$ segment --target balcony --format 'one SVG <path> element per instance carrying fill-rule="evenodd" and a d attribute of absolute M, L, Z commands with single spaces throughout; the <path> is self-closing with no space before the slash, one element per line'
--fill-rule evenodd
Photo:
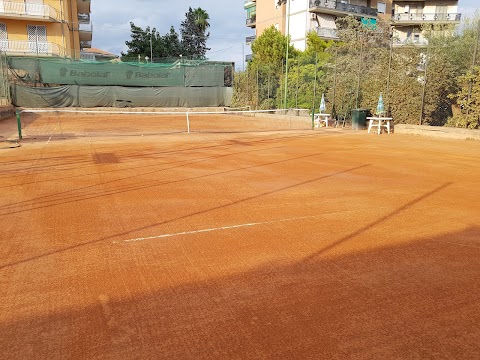
<path fill-rule="evenodd" d="M 81 49 L 90 48 L 92 47 L 92 42 L 91 40 L 89 41 L 80 41 L 80 47 Z"/>
<path fill-rule="evenodd" d="M 48 21 L 46 22 L 57 22 L 61 20 L 60 16 L 60 12 L 56 9 L 49 5 L 25 2 L 20 2 L 0 1 L 0 15 L 3 18 L 9 18 L 19 20 Z"/>
<path fill-rule="evenodd" d="M 81 42 L 84 41 L 91 41 L 93 36 L 92 37 L 93 27 L 91 23 L 79 23 L 79 37 Z"/>
<path fill-rule="evenodd" d="M 323 39 L 332 40 L 339 40 L 339 37 L 336 29 L 327 28 L 317 27 L 315 30 L 318 36 Z"/>
<path fill-rule="evenodd" d="M 4 40 L 0 40 L 0 51 L 4 52 L 8 55 L 17 55 L 40 56 L 44 56 L 65 57 L 66 53 L 64 48 L 57 44 L 49 42 L 16 41 Z"/>
<path fill-rule="evenodd" d="M 256 39 L 256 36 L 254 35 L 252 36 L 250 36 L 246 37 L 246 44 L 249 45 Z"/>
<path fill-rule="evenodd" d="M 244 9 L 247 9 L 255 5 L 256 5 L 256 0 L 245 0 L 244 3 Z"/>
<path fill-rule="evenodd" d="M 393 41 L 393 45 L 396 46 L 420 46 L 418 47 L 427 46 L 428 44 L 428 40 L 424 38 L 408 38 L 402 39 L 394 38 Z"/>
<path fill-rule="evenodd" d="M 80 59 L 83 60 L 90 61 L 94 61 L 96 60 L 95 55 L 96 54 L 81 51 L 80 55 Z"/>
<path fill-rule="evenodd" d="M 351 15 L 357 17 L 377 17 L 378 13 L 376 9 L 366 6 L 357 5 L 349 4 L 339 1 L 329 0 L 310 0 L 309 7 L 310 12 L 318 13 L 322 13 L 334 15 L 339 16 L 344 16 Z"/>
<path fill-rule="evenodd" d="M 252 14 L 249 18 L 246 19 L 246 26 L 249 27 L 254 28 L 256 25 L 256 14 Z"/>
<path fill-rule="evenodd" d="M 77 5 L 78 13 L 81 14 L 89 14 L 91 11 L 91 1 L 89 0 L 77 0 Z"/>
<path fill-rule="evenodd" d="M 91 19 L 90 13 L 86 14 L 79 13 L 78 16 L 78 22 L 81 24 L 86 24 L 90 23 Z"/>
<path fill-rule="evenodd" d="M 394 23 L 404 25 L 415 25 L 429 23 L 456 23 L 460 22 L 461 18 L 461 14 L 457 13 L 429 13 L 411 14 L 407 13 L 405 14 L 397 14 L 393 15 L 392 19 Z"/>

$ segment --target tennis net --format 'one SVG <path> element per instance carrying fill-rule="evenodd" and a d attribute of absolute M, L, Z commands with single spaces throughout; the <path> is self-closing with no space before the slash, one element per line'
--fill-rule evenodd
<path fill-rule="evenodd" d="M 243 108 L 237 109 L 223 109 L 216 111 L 160 111 L 114 110 L 47 109 L 24 109 L 20 111 L 19 116 L 21 127 L 21 137 L 35 139 L 46 137 L 52 138 L 131 136 L 141 136 L 182 133 L 220 133 L 286 131 L 299 130 L 312 130 L 312 123 L 307 110 L 298 109 L 292 110 L 250 110 Z"/>

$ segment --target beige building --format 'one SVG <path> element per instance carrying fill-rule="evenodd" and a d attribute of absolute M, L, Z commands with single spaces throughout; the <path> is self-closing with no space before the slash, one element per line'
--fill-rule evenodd
<path fill-rule="evenodd" d="M 0 0 L 0 51 L 4 52 L 9 55 L 22 56 L 42 56 L 76 58 L 81 58 L 82 49 L 91 47 L 93 28 L 90 20 L 91 0 L 12 0 L 6 1 Z"/>
<path fill-rule="evenodd" d="M 456 24 L 460 22 L 461 16 L 458 12 L 458 0 L 452 0 L 352 0 L 287 0 L 284 4 L 279 6 L 277 0 L 245 0 L 244 7 L 247 12 L 246 26 L 255 29 L 255 35 L 247 37 L 247 43 L 251 43 L 266 28 L 273 25 L 284 34 L 289 34 L 293 45 L 300 50 L 304 50 L 306 46 L 306 34 L 310 31 L 315 31 L 322 38 L 332 40 L 338 39 L 335 20 L 339 17 L 351 15 L 365 22 L 375 23 L 379 17 L 390 22 L 393 32 L 394 45 L 412 44 L 423 45 L 426 41 L 421 30 L 423 24 Z"/>

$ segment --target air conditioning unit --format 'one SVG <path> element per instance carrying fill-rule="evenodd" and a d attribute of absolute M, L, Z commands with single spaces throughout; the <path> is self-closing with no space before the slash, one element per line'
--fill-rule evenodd
<path fill-rule="evenodd" d="M 317 15 L 315 13 L 311 13 L 311 20 L 317 20 Z"/>

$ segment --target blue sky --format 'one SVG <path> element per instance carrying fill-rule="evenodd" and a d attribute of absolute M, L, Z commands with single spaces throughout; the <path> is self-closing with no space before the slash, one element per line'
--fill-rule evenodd
<path fill-rule="evenodd" d="M 126 51 L 125 41 L 130 40 L 130 21 L 143 28 L 147 26 L 156 27 L 162 35 L 167 33 L 172 24 L 178 33 L 181 22 L 184 18 L 189 6 L 193 8 L 200 7 L 207 11 L 210 16 L 210 38 L 207 44 L 211 49 L 207 56 L 210 60 L 229 61 L 234 61 L 239 69 L 243 68 L 244 55 L 250 53 L 250 49 L 245 44 L 246 37 L 255 33 L 245 26 L 246 13 L 243 7 L 244 0 L 207 0 L 187 1 L 183 0 L 171 1 L 145 0 L 92 0 L 92 21 L 94 26 L 92 46 L 114 53 L 118 54 L 122 51 Z M 480 5 L 480 0 L 459 0 L 459 11 L 465 16 L 471 16 Z"/>

